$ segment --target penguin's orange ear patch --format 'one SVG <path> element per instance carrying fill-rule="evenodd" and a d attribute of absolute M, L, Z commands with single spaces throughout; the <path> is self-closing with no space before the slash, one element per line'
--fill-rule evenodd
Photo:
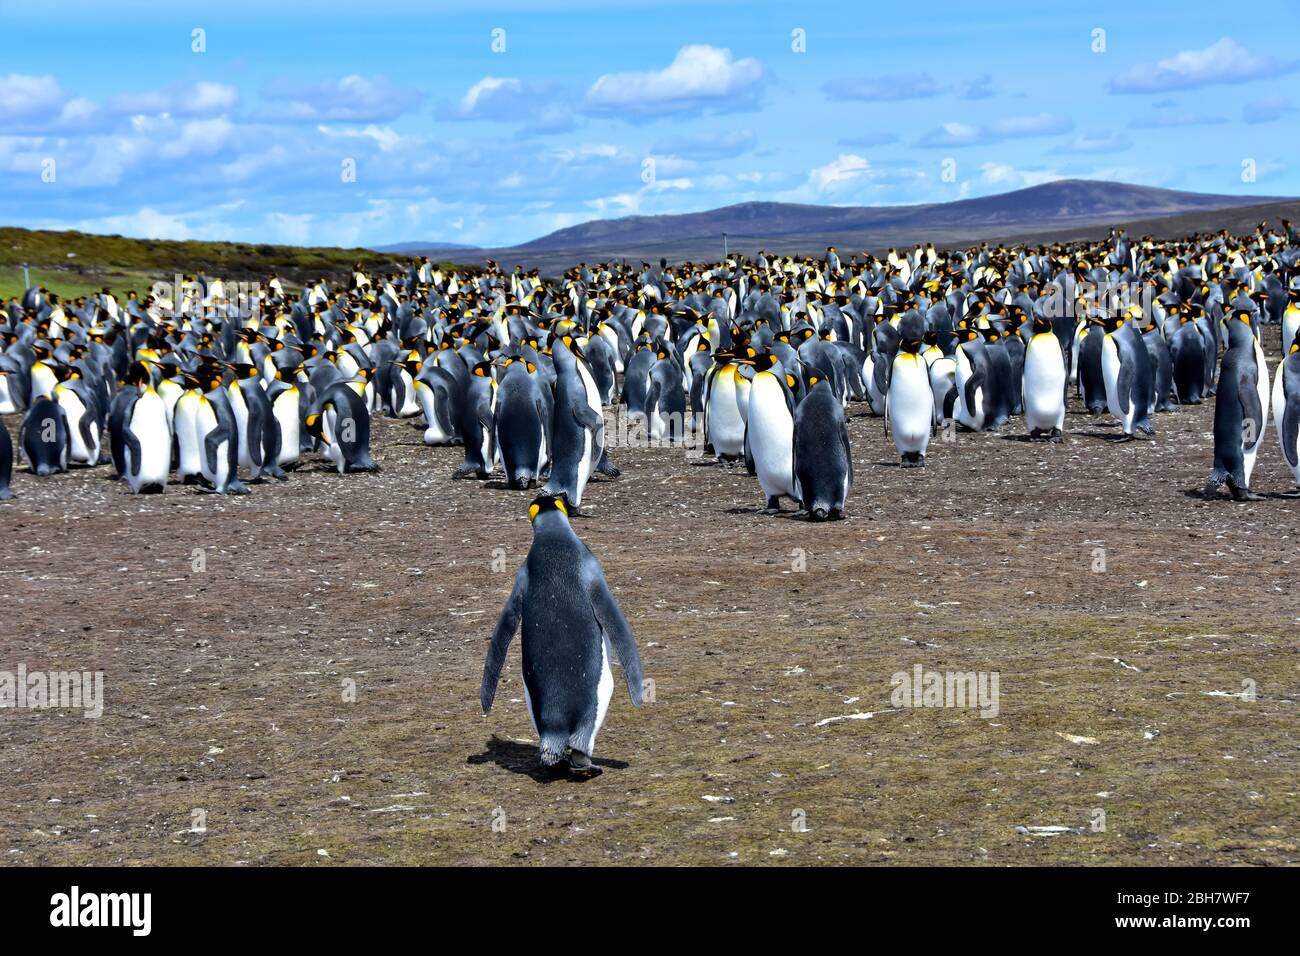
<path fill-rule="evenodd" d="M 527 370 L 530 374 L 536 371 L 537 367 L 534 363 L 530 362 L 525 362 Z"/>
<path fill-rule="evenodd" d="M 786 378 L 788 386 L 792 389 L 796 387 L 797 381 L 795 377 L 791 374 L 787 374 Z"/>
<path fill-rule="evenodd" d="M 483 367 L 479 366 L 474 369 L 474 374 L 478 376 L 483 377 L 487 375 L 486 371 Z"/>
<path fill-rule="evenodd" d="M 554 498 L 555 508 L 567 516 L 568 515 L 567 508 L 562 498 Z"/>
<path fill-rule="evenodd" d="M 809 377 L 809 383 L 810 387 L 816 385 L 820 380 L 819 376 L 813 375 Z"/>
<path fill-rule="evenodd" d="M 529 509 L 529 514 L 530 522 L 535 521 L 536 518 L 540 511 L 540 505 L 533 503 Z"/>

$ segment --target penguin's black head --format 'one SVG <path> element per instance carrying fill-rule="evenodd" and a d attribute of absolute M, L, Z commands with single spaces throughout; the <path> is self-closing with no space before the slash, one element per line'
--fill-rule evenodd
<path fill-rule="evenodd" d="M 535 523 L 540 515 L 550 512 L 557 511 L 565 516 L 567 521 L 568 511 L 563 497 L 544 493 L 536 497 L 529 508 L 530 522 Z"/>

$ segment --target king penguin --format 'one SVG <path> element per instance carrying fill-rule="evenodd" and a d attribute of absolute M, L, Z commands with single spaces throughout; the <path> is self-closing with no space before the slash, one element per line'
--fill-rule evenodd
<path fill-rule="evenodd" d="M 1047 437 L 1055 443 L 1062 440 L 1066 409 L 1065 395 L 1066 379 L 1064 355 L 1050 319 L 1035 315 L 1033 322 L 1033 332 L 1025 351 L 1022 387 L 1025 424 L 1031 438 Z"/>
<path fill-rule="evenodd" d="M 68 470 L 69 438 L 66 412 L 50 396 L 38 395 L 30 404 L 20 429 L 20 445 L 33 473 L 42 477 Z"/>
<path fill-rule="evenodd" d="M 1300 328 L 1298 328 L 1287 353 L 1277 369 L 1272 395 L 1274 421 L 1284 458 L 1296 481 L 1296 490 L 1284 493 L 1283 497 L 1300 497 L 1300 420 Z M 0 469 L 3 469 L 3 454 L 0 450 Z"/>
<path fill-rule="evenodd" d="M 490 712 L 507 652 L 516 631 L 522 629 L 522 663 L 525 705 L 539 740 L 540 762 L 549 768 L 566 758 L 572 769 L 589 772 L 596 739 L 612 697 L 614 683 L 610 665 L 611 657 L 619 660 L 633 705 L 640 706 L 644 694 L 640 658 L 632 631 L 607 583 L 600 563 L 573 531 L 563 499 L 543 493 L 529 507 L 534 539 L 491 637 L 485 661 L 480 698 L 485 713 Z"/>
<path fill-rule="evenodd" d="M 1219 487 L 1226 483 L 1233 498 L 1238 501 L 1261 500 L 1249 488 L 1256 457 L 1266 428 L 1267 373 L 1257 355 L 1258 346 L 1247 313 L 1239 310 L 1228 323 L 1228 351 L 1223 355 L 1215 404 L 1214 429 L 1214 467 L 1203 491 L 1205 497 L 1212 497 Z"/>
<path fill-rule="evenodd" d="M 749 391 L 747 443 L 760 486 L 766 498 L 765 511 L 771 515 L 780 511 L 780 500 L 783 496 L 797 499 L 794 487 L 793 459 L 794 397 L 791 387 L 795 381 L 769 351 L 754 357 L 755 372 Z"/>
<path fill-rule="evenodd" d="M 1106 319 L 1101 351 L 1102 367 L 1108 411 L 1120 421 L 1122 432 L 1119 442 L 1131 440 L 1138 429 L 1153 435 L 1150 419 L 1154 382 L 1150 356 L 1145 346 L 1138 336 L 1131 322 L 1121 317 Z"/>
<path fill-rule="evenodd" d="M 901 341 L 892 361 L 886 398 L 886 422 L 904 468 L 924 467 L 926 453 L 934 424 L 934 398 L 927 366 L 921 352 L 923 345 L 924 321 L 918 313 L 909 313 L 900 323 Z"/>
<path fill-rule="evenodd" d="M 140 392 L 125 413 L 121 438 L 125 451 L 124 458 L 125 470 L 123 476 L 134 494 L 149 493 L 161 493 L 165 488 L 171 463 L 172 435 L 164 400 L 150 383 L 140 386 Z"/>
<path fill-rule="evenodd" d="M 793 464 L 795 489 L 803 511 L 810 520 L 842 519 L 844 504 L 853 482 L 853 471 L 846 419 L 842 408 L 829 383 L 812 374 L 808 380 L 809 391 L 797 406 L 794 421 Z"/>

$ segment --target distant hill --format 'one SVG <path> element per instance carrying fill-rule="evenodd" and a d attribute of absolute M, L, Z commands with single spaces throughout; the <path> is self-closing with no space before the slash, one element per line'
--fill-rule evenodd
<path fill-rule="evenodd" d="M 1121 183 L 1084 180 L 1063 180 L 1001 194 L 944 203 L 874 207 L 839 207 L 767 202 L 745 203 L 697 213 L 596 220 L 566 228 L 513 247 L 478 250 L 476 255 L 448 253 L 453 261 L 478 262 L 491 257 L 506 267 L 521 264 L 554 273 L 577 262 L 619 258 L 654 260 L 708 259 L 721 256 L 723 232 L 728 233 L 728 249 L 752 253 L 761 248 L 794 253 L 820 252 L 830 244 L 846 249 L 872 249 L 930 241 L 946 245 L 1028 233 L 1047 235 L 1096 224 L 1158 219 L 1288 201 L 1280 197 L 1202 194 Z"/>
<path fill-rule="evenodd" d="M 30 281 L 66 295 L 83 295 L 109 285 L 121 291 L 133 288 L 143 292 L 156 281 L 172 281 L 174 273 L 193 274 L 200 272 L 233 280 L 260 280 L 275 272 L 291 286 L 325 277 L 334 282 L 347 282 L 353 265 L 360 260 L 372 274 L 405 269 L 410 260 L 409 254 L 383 253 L 363 248 L 308 247 L 255 243 L 155 240 L 67 231 L 34 230 L 0 226 L 0 298 L 22 293 L 22 263 L 28 263 Z"/>
<path fill-rule="evenodd" d="M 480 249 L 471 246 L 406 242 L 375 249 L 136 239 L 92 234 L 0 227 L 0 298 L 22 292 L 21 262 L 30 264 L 31 281 L 70 295 L 85 294 L 106 284 L 118 289 L 147 289 L 152 281 L 200 271 L 234 280 L 261 279 L 275 271 L 292 286 L 324 276 L 335 282 L 346 282 L 352 265 L 361 260 L 372 274 L 405 269 L 414 255 L 429 255 L 435 262 L 478 265 L 490 257 L 507 269 L 520 264 L 554 276 L 580 261 L 629 260 L 711 261 L 720 257 L 724 230 L 731 250 L 752 253 L 761 248 L 788 254 L 819 254 L 832 244 L 844 252 L 875 250 L 930 241 L 943 248 L 983 241 L 1033 243 L 1098 238 L 1112 225 L 1124 225 L 1131 234 L 1167 238 L 1226 228 L 1238 233 L 1251 231 L 1260 220 L 1300 219 L 1300 199 L 1201 194 L 1106 182 L 1066 180 L 997 195 L 947 203 L 886 207 L 832 207 L 777 203 L 746 203 L 700 213 L 668 216 L 638 216 L 588 222 L 506 249 Z"/>

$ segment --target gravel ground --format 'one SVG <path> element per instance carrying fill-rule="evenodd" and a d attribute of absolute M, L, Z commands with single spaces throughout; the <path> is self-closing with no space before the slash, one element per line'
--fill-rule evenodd
<path fill-rule="evenodd" d="M 491 716 L 481 714 L 477 693 L 486 641 L 530 541 L 526 493 L 449 477 L 461 450 L 425 448 L 411 422 L 377 421 L 374 447 L 381 474 L 340 476 L 313 459 L 290 478 L 228 500 L 171 485 L 163 496 L 134 498 L 102 468 L 46 479 L 15 473 L 16 500 L 0 505 L 1 669 L 104 671 L 106 704 L 99 720 L 66 710 L 0 710 L 5 787 L 0 795 L 0 850 L 9 864 L 705 863 L 1296 864 L 1299 664 L 1296 571 L 1300 502 L 1273 497 L 1252 505 L 1198 498 L 1212 459 L 1211 404 L 1157 417 L 1157 438 L 1114 446 L 1110 419 L 1070 414 L 1063 446 L 1024 443 L 1014 419 L 1002 435 L 966 435 L 933 446 L 926 470 L 901 470 L 880 422 L 855 405 L 850 425 L 857 481 L 845 521 L 821 525 L 759 514 L 763 496 L 742 468 L 688 462 L 680 451 L 616 448 L 621 479 L 594 481 L 574 526 L 600 559 L 637 637 L 655 701 L 634 710 L 620 683 L 596 751 L 601 774 L 585 780 L 539 772 L 514 646 Z M 998 710 L 891 706 L 894 674 L 928 671 L 997 673 Z M 1254 485 L 1265 494 L 1293 487 L 1270 426 Z"/>

